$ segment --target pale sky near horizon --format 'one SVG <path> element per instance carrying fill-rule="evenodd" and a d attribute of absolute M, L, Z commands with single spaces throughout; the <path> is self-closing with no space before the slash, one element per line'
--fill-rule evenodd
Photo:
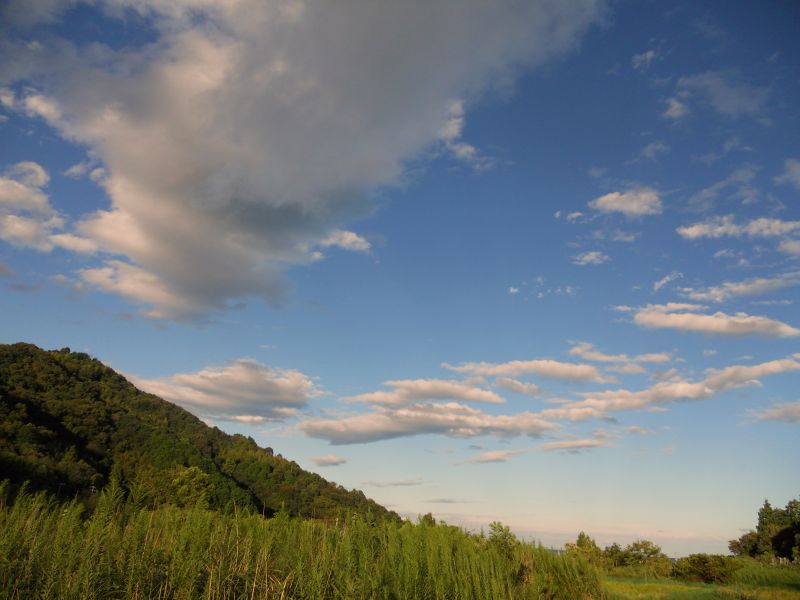
<path fill-rule="evenodd" d="M 89 352 L 151 391 L 226 431 L 243 433 L 302 465 L 406 515 L 426 514 L 474 529 L 499 519 L 523 536 L 559 546 L 584 530 L 603 544 L 648 537 L 672 554 L 727 551 L 727 542 L 753 526 L 764 498 L 781 507 L 800 494 L 800 312 L 800 5 L 786 2 L 649 2 L 555 1 L 336 3 L 188 0 L 11 0 L 0 7 L 0 342 L 22 341 Z"/>

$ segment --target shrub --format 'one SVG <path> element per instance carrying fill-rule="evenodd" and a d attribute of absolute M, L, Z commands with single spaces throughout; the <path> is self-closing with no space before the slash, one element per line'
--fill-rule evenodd
<path fill-rule="evenodd" d="M 693 554 L 675 561 L 673 568 L 673 576 L 677 578 L 692 581 L 701 581 L 705 583 L 727 583 L 731 581 L 733 573 L 743 567 L 742 563 L 734 558 L 720 555 L 698 554 Z"/>

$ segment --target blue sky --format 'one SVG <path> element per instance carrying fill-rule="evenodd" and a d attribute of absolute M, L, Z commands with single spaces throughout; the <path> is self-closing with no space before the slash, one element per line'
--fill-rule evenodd
<path fill-rule="evenodd" d="M 788 3 L 476 2 L 318 5 L 295 2 L 117 0 L 104 2 L 6 2 L 0 57 L 0 339 L 91 352 L 138 384 L 229 432 L 241 432 L 347 487 L 355 487 L 403 514 L 427 513 L 475 529 L 499 519 L 524 536 L 559 545 L 585 530 L 602 544 L 653 538 L 671 554 L 726 550 L 727 541 L 751 526 L 764 497 L 780 505 L 797 496 L 800 359 L 800 206 L 800 51 L 794 29 L 800 9 Z"/>

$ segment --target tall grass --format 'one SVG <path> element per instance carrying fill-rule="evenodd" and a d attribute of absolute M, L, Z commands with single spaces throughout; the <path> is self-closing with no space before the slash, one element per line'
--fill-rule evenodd
<path fill-rule="evenodd" d="M 604 598 L 597 571 L 584 561 L 555 556 L 543 548 L 529 544 L 499 545 L 454 527 L 425 524 L 368 523 L 355 515 L 335 524 L 280 516 L 269 520 L 254 514 L 222 514 L 204 509 L 166 506 L 150 511 L 125 502 L 117 489 L 104 490 L 93 513 L 86 518 L 81 503 L 60 504 L 43 495 L 21 492 L 12 503 L 0 503 L 0 598 L 128 599 L 330 599 L 353 600 L 541 598 L 573 600 Z"/>

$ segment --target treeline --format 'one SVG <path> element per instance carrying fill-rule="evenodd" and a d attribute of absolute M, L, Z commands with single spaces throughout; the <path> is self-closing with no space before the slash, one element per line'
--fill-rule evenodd
<path fill-rule="evenodd" d="M 283 508 L 291 515 L 330 519 L 354 511 L 373 519 L 389 518 L 399 521 L 399 517 L 355 490 L 349 491 L 256 444 L 249 436 L 229 435 L 207 425 L 182 408 L 137 389 L 122 376 L 86 354 L 63 350 L 45 351 L 29 344 L 0 345 L 0 472 L 16 486 L 27 480 L 32 489 L 44 490 L 63 498 L 78 497 L 90 505 L 113 474 L 138 506 L 153 508 L 167 503 L 186 507 L 199 501 L 214 510 L 250 509 L 269 516 Z"/>
<path fill-rule="evenodd" d="M 589 600 L 606 598 L 597 569 L 585 561 L 556 556 L 540 546 L 520 542 L 501 523 L 493 523 L 488 535 L 478 535 L 422 517 L 418 522 L 370 521 L 355 513 L 335 522 L 290 517 L 284 511 L 269 519 L 248 510 L 225 513 L 196 506 L 183 508 L 167 503 L 151 510 L 126 501 L 124 492 L 112 479 L 89 514 L 81 501 L 59 502 L 42 492 L 31 494 L 24 489 L 14 498 L 0 485 L 0 598 L 14 598 L 194 600 L 198 598 L 239 600 L 252 599 L 336 600 L 369 599 L 397 600 L 514 599 Z"/>
<path fill-rule="evenodd" d="M 800 498 L 789 501 L 784 508 L 773 508 L 767 499 L 758 512 L 756 529 L 749 531 L 738 538 L 729 542 L 729 549 L 736 556 L 748 556 L 768 560 L 780 559 L 800 563 Z"/>

